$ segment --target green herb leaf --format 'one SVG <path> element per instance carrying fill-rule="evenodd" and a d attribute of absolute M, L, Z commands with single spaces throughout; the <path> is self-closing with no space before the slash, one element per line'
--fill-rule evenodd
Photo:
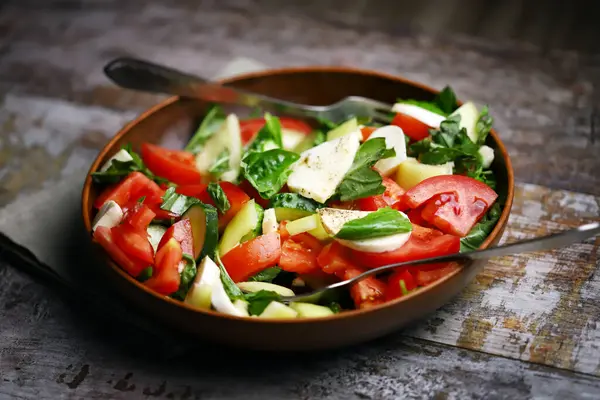
<path fill-rule="evenodd" d="M 196 132 L 194 134 L 185 148 L 185 150 L 194 153 L 198 153 L 208 138 L 218 131 L 226 119 L 226 116 L 222 108 L 217 105 L 212 105 Z"/>
<path fill-rule="evenodd" d="M 283 146 L 282 131 L 280 121 L 278 117 L 273 116 L 266 112 L 264 117 L 265 121 L 265 124 L 257 134 L 253 141 L 249 145 L 243 158 L 254 152 L 262 152 L 277 148 L 282 148 Z"/>
<path fill-rule="evenodd" d="M 291 172 L 290 166 L 300 158 L 299 154 L 280 149 L 273 149 L 267 151 L 258 153 L 254 152 L 247 155 L 242 161 L 241 166 L 243 175 L 248 181 L 259 193 L 261 197 L 268 199 L 272 197 L 281 190 Z"/>
<path fill-rule="evenodd" d="M 442 116 L 447 116 L 448 114 L 441 109 L 435 102 L 422 101 L 411 99 L 398 99 L 397 102 L 398 103 L 413 105 L 417 106 L 424 109 Z"/>
<path fill-rule="evenodd" d="M 396 210 L 386 207 L 371 213 L 364 217 L 346 222 L 341 229 L 335 236 L 340 239 L 355 240 L 366 239 L 387 236 L 400 233 L 404 233 L 412 231 L 412 225 L 409 219 L 402 213 Z"/>
<path fill-rule="evenodd" d="M 228 296 L 232 301 L 236 299 L 240 299 L 244 298 L 244 295 L 240 288 L 236 285 L 230 277 L 221 260 L 216 250 L 212 258 L 213 258 L 220 270 L 220 278 L 223 285 L 224 289 Z"/>
<path fill-rule="evenodd" d="M 450 114 L 458 108 L 458 106 L 455 93 L 450 86 L 446 86 L 435 98 L 434 102 L 445 114 Z"/>
<path fill-rule="evenodd" d="M 178 290 L 170 296 L 176 299 L 183 301 L 196 275 L 197 271 L 197 267 L 194 259 L 192 255 L 185 253 L 183 255 L 183 261 L 185 262 L 185 266 L 180 275 L 180 284 Z"/>
<path fill-rule="evenodd" d="M 141 273 L 137 276 L 137 280 L 141 282 L 143 282 L 151 278 L 153 274 L 153 268 L 154 267 L 150 266 L 141 271 Z"/>
<path fill-rule="evenodd" d="M 231 205 L 225 193 L 219 184 L 215 183 L 216 182 L 212 182 L 208 184 L 207 191 L 210 196 L 214 202 L 219 212 L 223 214 L 230 209 Z"/>
<path fill-rule="evenodd" d="M 144 203 L 144 202 L 146 198 L 146 196 L 144 196 L 140 197 L 137 201 L 139 203 Z"/>
<path fill-rule="evenodd" d="M 217 158 L 213 164 L 210 168 L 208 172 L 214 177 L 212 178 L 218 179 L 224 172 L 228 171 L 230 167 L 229 162 L 229 149 L 224 149 L 217 157 Z"/>
<path fill-rule="evenodd" d="M 385 191 L 380 174 L 372 169 L 373 166 L 378 160 L 396 156 L 394 149 L 386 149 L 385 138 L 375 138 L 364 142 L 360 147 L 356 155 L 352 165 L 337 189 L 337 193 L 341 201 L 348 201 L 371 196 L 381 194 Z"/>
<path fill-rule="evenodd" d="M 479 247 L 492 231 L 500 217 L 501 213 L 501 207 L 499 202 L 496 202 L 490 209 L 486 215 L 481 219 L 479 223 L 475 225 L 468 235 L 461 239 L 461 252 L 473 251 L 478 249 Z"/>
<path fill-rule="evenodd" d="M 493 122 L 493 118 L 489 114 L 488 106 L 484 106 L 480 113 L 479 118 L 476 124 L 476 129 L 475 127 L 477 138 L 478 144 L 484 144 L 488 134 L 492 128 Z"/>
<path fill-rule="evenodd" d="M 162 198 L 163 201 L 160 208 L 166 211 L 168 211 L 177 215 L 183 215 L 188 208 L 195 204 L 199 203 L 200 200 L 180 194 L 176 193 L 175 188 L 173 187 L 169 187 Z"/>
<path fill-rule="evenodd" d="M 322 127 L 323 127 L 325 131 L 329 131 L 336 128 L 339 124 L 333 122 L 333 121 L 325 119 L 326 118 L 317 118 L 317 120 L 321 126 Z"/>
<path fill-rule="evenodd" d="M 130 144 L 126 144 L 122 149 L 128 152 L 133 160 L 127 161 L 112 160 L 110 166 L 106 171 L 100 172 L 100 171 L 92 173 L 92 178 L 95 183 L 104 184 L 110 184 L 117 183 L 133 172 L 139 171 L 151 179 L 159 183 L 165 183 L 169 181 L 153 174 L 144 164 L 141 158 L 137 153 L 133 151 Z"/>
<path fill-rule="evenodd" d="M 342 308 L 340 304 L 336 302 L 331 302 L 328 306 L 335 314 L 340 313 L 342 310 Z"/>
<path fill-rule="evenodd" d="M 250 315 L 260 315 L 269 304 L 273 301 L 277 301 L 280 299 L 280 295 L 272 291 L 261 290 L 253 293 L 248 293 L 244 295 L 244 299 L 249 302 L 248 310 Z"/>
<path fill-rule="evenodd" d="M 279 274 L 282 271 L 281 268 L 274 266 L 276 267 L 271 267 L 264 270 L 251 277 L 248 279 L 249 281 L 266 282 L 272 282 Z"/>

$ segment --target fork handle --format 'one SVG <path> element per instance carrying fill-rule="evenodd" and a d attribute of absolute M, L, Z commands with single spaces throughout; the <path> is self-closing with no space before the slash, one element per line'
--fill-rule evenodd
<path fill-rule="evenodd" d="M 306 106 L 236 89 L 206 80 L 200 77 L 182 72 L 175 69 L 139 59 L 125 57 L 113 60 L 104 67 L 104 73 L 115 83 L 124 88 L 148 92 L 175 95 L 184 97 L 197 98 L 210 102 L 235 104 L 272 110 L 278 112 L 313 118 L 318 117 L 319 113 Z"/>

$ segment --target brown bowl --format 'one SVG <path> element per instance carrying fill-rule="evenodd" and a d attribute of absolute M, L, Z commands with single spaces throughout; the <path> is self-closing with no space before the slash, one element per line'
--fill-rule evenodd
<path fill-rule="evenodd" d="M 118 291 L 135 304 L 141 311 L 153 316 L 156 320 L 188 334 L 226 344 L 245 348 L 267 350 L 311 350 L 340 347 L 365 341 L 385 335 L 427 315 L 442 306 L 461 291 L 485 265 L 485 261 L 474 262 L 415 293 L 367 310 L 354 310 L 319 319 L 267 320 L 256 318 L 241 318 L 193 308 L 181 302 L 156 294 L 127 274 L 102 252 L 107 259 L 107 272 Z M 399 97 L 431 100 L 438 92 L 428 87 L 398 77 L 377 72 L 335 67 L 307 67 L 272 70 L 244 75 L 223 81 L 229 85 L 287 100 L 318 105 L 330 104 L 350 95 L 358 95 L 392 103 Z M 144 141 L 181 149 L 207 110 L 208 104 L 200 101 L 174 97 L 167 100 L 147 111 L 123 128 L 102 150 L 90 168 L 90 174 L 95 171 L 125 144 L 130 142 L 137 151 Z M 498 181 L 498 193 L 506 199 L 499 222 L 480 248 L 485 248 L 498 242 L 506 226 L 512 204 L 514 185 L 512 166 L 508 155 L 496 132 L 492 131 L 486 143 L 495 149 L 497 156 L 493 165 Z M 90 232 L 93 213 L 92 204 L 99 193 L 88 173 L 82 196 L 82 211 L 86 229 Z"/>

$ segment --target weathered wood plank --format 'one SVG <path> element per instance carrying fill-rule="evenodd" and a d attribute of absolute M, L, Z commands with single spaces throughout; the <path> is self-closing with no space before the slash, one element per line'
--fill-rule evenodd
<path fill-rule="evenodd" d="M 65 306 L 53 292 L 33 282 L 4 263 L 0 263 L 0 278 L 11 284 L 0 286 L 0 379 L 0 398 L 105 399 L 165 398 L 170 399 L 398 399 L 437 399 L 594 398 L 600 389 L 600 380 L 586 375 L 569 373 L 551 368 L 534 366 L 516 361 L 405 338 L 398 334 L 361 346 L 341 351 L 307 355 L 283 356 L 246 353 L 208 346 L 193 354 L 187 354 L 167 359 L 156 358 L 155 345 L 142 337 L 134 336 L 125 328 L 114 329 L 108 321 L 98 320 L 82 311 Z"/>

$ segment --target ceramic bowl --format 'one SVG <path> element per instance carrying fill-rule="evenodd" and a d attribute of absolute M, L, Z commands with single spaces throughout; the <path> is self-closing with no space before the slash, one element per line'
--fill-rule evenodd
<path fill-rule="evenodd" d="M 235 317 L 215 312 L 196 309 L 176 300 L 156 294 L 127 274 L 103 253 L 99 252 L 106 260 L 106 271 L 110 279 L 120 293 L 131 301 L 131 306 L 154 317 L 157 322 L 166 324 L 182 332 L 204 339 L 249 349 L 302 351 L 340 347 L 370 340 L 397 330 L 429 314 L 445 304 L 465 288 L 485 265 L 485 261 L 474 262 L 415 293 L 370 309 L 344 312 L 330 317 L 317 319 L 271 320 Z M 364 96 L 392 104 L 398 98 L 433 99 L 438 91 L 400 77 L 371 71 L 333 67 L 307 67 L 272 70 L 238 76 L 224 81 L 228 85 L 296 102 L 319 105 L 331 104 L 348 95 Z M 90 168 L 90 174 L 96 170 L 125 144 L 130 142 L 137 151 L 144 141 L 174 148 L 182 148 L 198 125 L 209 105 L 203 101 L 172 97 L 145 112 L 118 132 L 102 150 Z M 514 185 L 513 172 L 508 154 L 497 133 L 492 131 L 486 143 L 495 149 L 496 157 L 492 167 L 498 177 L 498 193 L 505 196 L 506 200 L 501 217 L 494 230 L 480 247 L 484 248 L 497 244 L 506 226 L 512 203 Z M 92 205 L 99 192 L 88 174 L 82 194 L 82 210 L 85 227 L 90 232 L 94 212 Z"/>

